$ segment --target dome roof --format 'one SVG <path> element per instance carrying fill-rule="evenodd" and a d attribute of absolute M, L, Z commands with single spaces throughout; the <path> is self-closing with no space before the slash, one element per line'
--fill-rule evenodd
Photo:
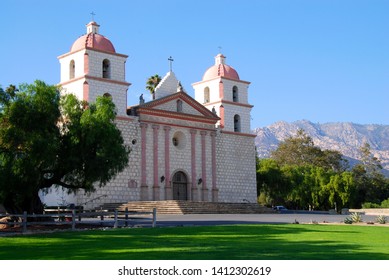
<path fill-rule="evenodd" d="M 80 50 L 86 48 L 91 48 L 97 50 L 116 53 L 114 52 L 116 52 L 114 47 L 110 40 L 103 36 L 97 33 L 99 25 L 95 22 L 90 22 L 87 26 L 87 34 L 80 37 L 74 42 L 72 46 L 70 51 L 72 52 Z"/>
<path fill-rule="evenodd" d="M 239 76 L 236 70 L 232 67 L 226 64 L 225 63 L 225 59 L 226 57 L 221 54 L 218 54 L 215 58 L 215 65 L 214 65 L 207 69 L 203 76 L 203 81 L 208 80 L 219 77 L 222 77 L 236 80 L 240 80 Z"/>

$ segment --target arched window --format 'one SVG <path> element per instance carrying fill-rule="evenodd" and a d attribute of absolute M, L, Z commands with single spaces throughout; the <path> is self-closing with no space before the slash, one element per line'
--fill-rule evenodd
<path fill-rule="evenodd" d="M 74 60 L 72 60 L 70 61 L 69 70 L 69 79 L 74 79 L 75 77 L 75 64 Z"/>
<path fill-rule="evenodd" d="M 110 61 L 108 59 L 104 59 L 102 65 L 103 78 L 108 78 L 108 80 L 111 76 Z"/>
<path fill-rule="evenodd" d="M 103 96 L 104 97 L 108 98 L 112 98 L 112 95 L 108 93 L 104 93 Z"/>
<path fill-rule="evenodd" d="M 239 101 L 238 94 L 238 88 L 237 86 L 233 86 L 232 92 L 232 96 L 233 102 L 237 102 Z"/>
<path fill-rule="evenodd" d="M 234 118 L 234 132 L 240 132 L 241 130 L 241 124 L 240 117 L 239 115 L 235 115 Z"/>
<path fill-rule="evenodd" d="M 202 103 L 209 103 L 210 101 L 210 91 L 209 87 L 206 87 L 204 90 L 204 102 Z"/>
<path fill-rule="evenodd" d="M 182 112 L 183 108 L 182 107 L 183 104 L 181 100 L 177 100 L 177 112 Z"/>

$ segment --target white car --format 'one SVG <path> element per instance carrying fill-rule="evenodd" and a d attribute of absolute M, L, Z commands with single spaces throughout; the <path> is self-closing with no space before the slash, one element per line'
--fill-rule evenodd
<path fill-rule="evenodd" d="M 286 207 L 282 206 L 277 206 L 273 207 L 273 210 L 280 211 L 287 211 L 288 209 Z"/>

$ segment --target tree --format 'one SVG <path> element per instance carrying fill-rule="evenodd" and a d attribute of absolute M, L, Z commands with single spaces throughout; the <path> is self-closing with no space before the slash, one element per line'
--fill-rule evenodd
<path fill-rule="evenodd" d="M 97 98 L 96 103 L 89 104 L 84 101 L 79 101 L 75 96 L 70 94 L 61 96 L 58 87 L 50 86 L 41 81 L 36 81 L 30 85 L 21 85 L 19 91 L 13 90 L 0 91 L 1 96 L 0 101 L 0 165 L 0 198 L 4 203 L 5 207 L 14 211 L 40 212 L 43 208 L 38 195 L 39 190 L 47 189 L 52 186 L 61 186 L 73 192 L 79 189 L 83 189 L 88 192 L 93 191 L 96 185 L 102 187 L 128 164 L 128 155 L 130 151 L 125 145 L 120 131 L 114 123 L 116 116 L 115 107 L 110 98 L 104 97 Z"/>
<path fill-rule="evenodd" d="M 281 169 L 275 160 L 271 159 L 262 159 L 257 161 L 257 192 L 260 198 L 260 202 L 266 204 L 274 205 L 278 204 L 282 204 L 285 202 L 285 198 L 289 192 L 287 184 Z"/>
<path fill-rule="evenodd" d="M 356 207 L 360 207 L 363 202 L 379 203 L 389 197 L 389 181 L 382 173 L 382 167 L 379 159 L 372 154 L 370 145 L 368 143 L 364 143 L 360 149 L 360 163 L 354 166 L 352 170 L 357 189 L 353 204 Z"/>
<path fill-rule="evenodd" d="M 312 138 L 305 133 L 303 129 L 299 129 L 296 134 L 296 136 L 292 136 L 288 138 L 283 142 L 279 144 L 278 148 L 271 153 L 271 157 L 281 165 L 294 165 L 298 166 L 311 165 L 318 166 L 328 170 L 332 170 L 337 172 L 341 172 L 347 169 L 347 162 L 338 151 L 326 150 L 322 150 L 318 147 L 314 145 Z"/>
<path fill-rule="evenodd" d="M 155 90 L 157 86 L 160 83 L 161 79 L 161 78 L 157 73 L 149 78 L 148 79 L 146 83 L 146 89 L 150 91 L 153 101 L 155 98 Z"/>

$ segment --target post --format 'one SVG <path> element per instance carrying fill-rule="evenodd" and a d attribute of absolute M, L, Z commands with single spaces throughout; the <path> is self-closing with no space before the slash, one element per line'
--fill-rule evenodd
<path fill-rule="evenodd" d="M 118 212 L 115 208 L 114 217 L 114 222 L 115 220 L 114 224 L 114 228 L 117 228 L 118 226 Z"/>
<path fill-rule="evenodd" d="M 101 212 L 101 218 L 100 216 L 101 221 L 100 225 L 103 226 L 104 222 L 103 224 L 104 219 L 103 212 Z"/>
<path fill-rule="evenodd" d="M 126 207 L 125 210 L 125 227 L 129 226 L 128 225 L 128 207 Z"/>
<path fill-rule="evenodd" d="M 75 209 L 73 209 L 72 212 L 72 230 L 75 230 L 76 224 Z"/>
<path fill-rule="evenodd" d="M 27 213 L 25 210 L 23 213 L 22 224 L 23 222 L 23 230 L 21 231 L 26 232 L 27 230 Z"/>
<path fill-rule="evenodd" d="M 153 213 L 152 226 L 153 228 L 156 227 L 156 221 L 157 209 L 155 208 L 153 208 Z"/>

